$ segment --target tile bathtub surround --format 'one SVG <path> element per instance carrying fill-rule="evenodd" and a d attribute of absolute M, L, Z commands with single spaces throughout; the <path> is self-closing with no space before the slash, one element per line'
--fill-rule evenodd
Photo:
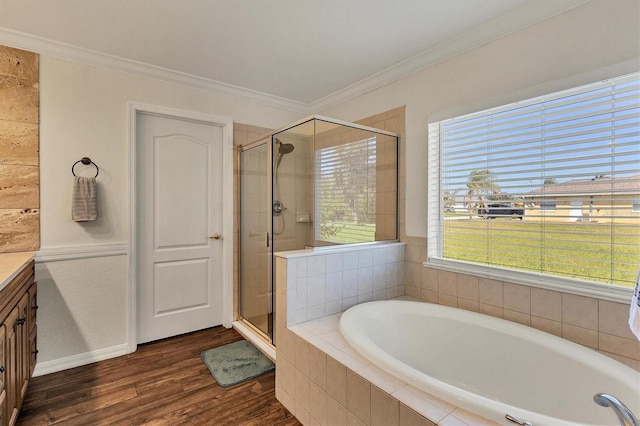
<path fill-rule="evenodd" d="M 629 307 L 629 303 L 620 303 L 490 279 L 459 273 L 424 267 L 422 263 L 426 257 L 426 238 L 410 237 L 406 239 L 405 270 L 405 289 L 406 295 L 426 301 L 482 313 L 527 325 L 564 338 L 599 351 L 635 369 L 640 371 L 640 343 L 630 331 L 627 324 Z"/>
<path fill-rule="evenodd" d="M 361 254 L 350 250 L 339 256 L 328 257 L 331 253 L 311 255 L 283 254 L 276 257 L 276 328 L 275 332 L 278 355 L 276 366 L 276 398 L 305 425 L 436 425 L 459 425 L 494 424 L 487 420 L 448 404 L 441 400 L 404 384 L 371 364 L 349 347 L 338 330 L 338 313 L 288 327 L 288 297 L 294 296 L 289 283 L 290 278 L 299 283 L 299 277 L 325 275 L 371 267 L 383 261 L 383 251 L 374 251 Z M 405 247 L 401 244 L 385 245 L 384 264 L 402 262 L 404 252 L 392 247 Z M 314 297 L 321 297 L 318 291 Z M 310 261 L 309 257 L 319 257 Z"/>
<path fill-rule="evenodd" d="M 495 423 L 466 411 L 404 383 L 373 365 L 352 349 L 342 338 L 338 329 L 339 314 L 299 324 L 280 331 L 288 344 L 278 348 L 278 361 L 276 369 L 276 397 L 305 425 L 438 425 L 491 425 Z"/>
<path fill-rule="evenodd" d="M 356 248 L 339 248 L 335 250 L 311 251 L 298 251 L 276 255 L 287 257 L 286 267 L 287 283 L 286 291 L 287 325 L 292 325 L 341 312 L 356 304 L 376 300 L 390 299 L 404 294 L 404 259 L 405 245 L 401 243 L 392 243 L 376 246 L 367 246 Z"/>
<path fill-rule="evenodd" d="M 2 252 L 34 251 L 39 249 L 39 83 L 38 64 L 39 58 L 37 54 L 3 46 L 0 46 L 0 154 L 0 186 L 2 193 L 0 204 L 0 245 Z"/>

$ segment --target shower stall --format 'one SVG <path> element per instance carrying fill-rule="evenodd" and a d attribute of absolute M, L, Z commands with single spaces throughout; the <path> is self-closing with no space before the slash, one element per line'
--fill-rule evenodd
<path fill-rule="evenodd" d="M 345 244 L 374 244 L 381 241 L 392 241 L 398 239 L 398 135 L 381 130 L 313 115 L 239 148 L 239 221 L 238 312 L 239 320 L 269 342 L 275 346 L 274 325 L 275 294 L 272 290 L 275 277 L 274 252 L 298 250 L 325 250 Z"/>

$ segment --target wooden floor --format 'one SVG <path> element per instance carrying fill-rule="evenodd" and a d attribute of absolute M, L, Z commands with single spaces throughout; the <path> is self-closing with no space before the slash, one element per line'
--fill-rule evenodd
<path fill-rule="evenodd" d="M 218 327 L 138 346 L 136 353 L 32 379 L 18 421 L 18 425 L 155 425 L 301 425 L 275 398 L 275 371 L 227 389 L 220 387 L 200 358 L 201 351 L 243 339 L 235 330 Z"/>

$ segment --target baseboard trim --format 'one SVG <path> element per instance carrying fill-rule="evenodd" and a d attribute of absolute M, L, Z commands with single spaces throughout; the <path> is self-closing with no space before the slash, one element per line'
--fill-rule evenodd
<path fill-rule="evenodd" d="M 100 257 L 126 255 L 128 252 L 128 243 L 104 243 L 102 244 L 79 245 L 69 246 L 51 247 L 41 248 L 36 254 L 35 259 L 36 263 L 83 259 Z"/>
<path fill-rule="evenodd" d="M 34 377 L 53 373 L 89 364 L 128 354 L 127 348 L 127 344 L 122 344 L 120 345 L 114 346 L 90 352 L 74 355 L 67 357 L 49 361 L 41 362 L 37 362 L 33 375 Z"/>

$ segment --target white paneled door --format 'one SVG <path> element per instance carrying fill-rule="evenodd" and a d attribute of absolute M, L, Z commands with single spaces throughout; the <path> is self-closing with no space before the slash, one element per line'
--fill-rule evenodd
<path fill-rule="evenodd" d="M 222 324 L 222 243 L 220 234 L 222 229 L 222 158 L 223 140 L 221 127 L 201 122 L 138 112 L 136 120 L 136 234 L 137 342 L 142 343 Z"/>

